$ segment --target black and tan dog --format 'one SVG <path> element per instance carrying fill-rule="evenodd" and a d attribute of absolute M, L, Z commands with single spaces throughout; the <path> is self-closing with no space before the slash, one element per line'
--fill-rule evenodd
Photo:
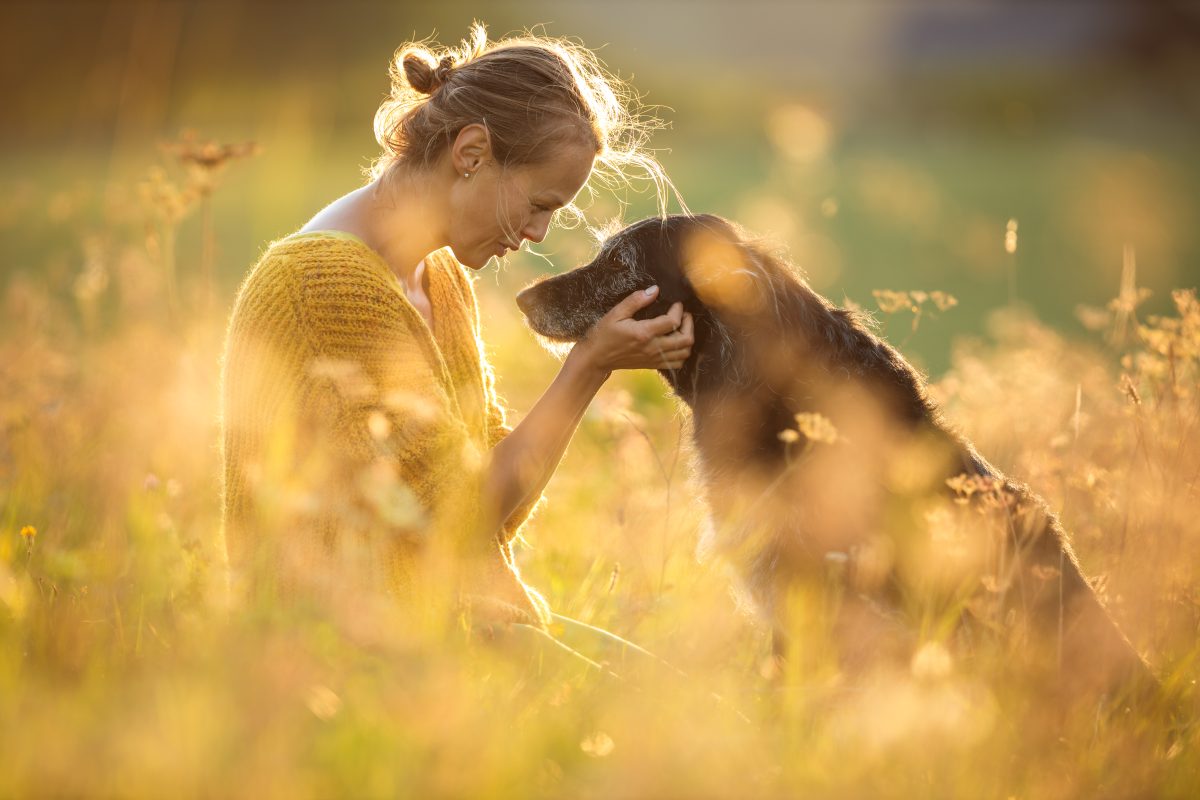
<path fill-rule="evenodd" d="M 827 586 L 833 569 L 845 588 L 837 602 L 835 634 L 850 659 L 888 647 L 901 653 L 923 635 L 970 642 L 974 654 L 986 640 L 1002 657 L 991 662 L 1032 670 L 1034 679 L 1104 694 L 1130 677 L 1153 682 L 1143 662 L 1116 626 L 1084 576 L 1057 518 L 1027 487 L 1006 478 L 943 421 L 919 374 L 897 351 L 871 332 L 868 318 L 836 306 L 809 288 L 790 267 L 720 217 L 701 215 L 646 219 L 610 237 L 590 264 L 531 285 L 516 298 L 534 331 L 552 341 L 578 342 L 598 319 L 632 291 L 658 284 L 660 295 L 639 317 L 657 316 L 679 300 L 695 321 L 693 354 L 678 371 L 662 371 L 673 390 L 691 409 L 700 470 L 713 518 L 712 548 L 732 562 L 774 629 L 777 649 L 783 650 L 804 587 Z"/>

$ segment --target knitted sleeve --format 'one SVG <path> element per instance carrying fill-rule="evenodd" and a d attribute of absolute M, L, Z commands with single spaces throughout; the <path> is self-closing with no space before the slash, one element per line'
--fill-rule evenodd
<path fill-rule="evenodd" d="M 478 303 L 471 280 L 463 267 L 455 263 L 452 273 L 469 311 L 469 316 L 478 346 L 487 412 L 488 448 L 494 448 L 513 430 L 507 423 L 507 413 L 496 392 L 494 372 L 487 358 L 481 334 L 481 321 Z M 523 525 L 543 504 L 544 496 L 539 493 L 518 506 L 503 524 L 500 533 L 501 541 L 507 544 L 519 535 Z"/>

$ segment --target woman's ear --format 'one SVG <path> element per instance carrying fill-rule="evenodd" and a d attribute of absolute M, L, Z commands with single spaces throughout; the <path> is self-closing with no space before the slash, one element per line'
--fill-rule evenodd
<path fill-rule="evenodd" d="M 473 123 L 460 130 L 451 146 L 450 161 L 457 174 L 465 177 L 472 175 L 483 165 L 489 162 L 492 158 L 489 134 L 486 127 L 479 123 Z"/>
<path fill-rule="evenodd" d="M 768 278 L 757 265 L 755 255 L 743 243 L 731 240 L 720 233 L 701 228 L 688 234 L 681 246 L 681 265 L 685 276 L 700 300 L 708 307 L 737 314 L 754 314 L 765 308 Z"/>

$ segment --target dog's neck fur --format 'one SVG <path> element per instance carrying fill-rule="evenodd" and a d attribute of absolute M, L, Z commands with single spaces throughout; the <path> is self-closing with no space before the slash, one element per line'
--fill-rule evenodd
<path fill-rule="evenodd" d="M 914 428 L 923 427 L 949 436 L 960 453 L 963 470 L 973 474 L 999 475 L 971 446 L 949 432 L 926 389 L 926 382 L 893 347 L 869 331 L 859 313 L 834 306 L 793 276 L 771 277 L 774 306 L 770 313 L 751 316 L 723 314 L 704 305 L 691 309 L 696 326 L 692 355 L 679 371 L 660 371 L 677 395 L 694 410 L 697 445 L 734 449 L 749 458 L 770 462 L 783 459 L 786 446 L 779 438 L 780 431 L 795 427 L 795 413 L 821 411 L 814 397 L 834 381 L 853 380 L 866 383 L 896 418 Z"/>
<path fill-rule="evenodd" d="M 914 422 L 928 418 L 933 409 L 925 389 L 925 382 L 892 347 L 869 331 L 857 313 L 834 306 L 796 279 L 772 280 L 776 304 L 771 314 L 741 315 L 727 314 L 702 305 L 691 309 L 695 323 L 695 340 L 691 357 L 679 371 L 660 371 L 679 397 L 692 407 L 722 393 L 738 389 L 749 390 L 765 387 L 779 393 L 780 399 L 801 403 L 803 398 L 788 398 L 789 389 L 812 381 L 840 377 L 877 381 L 889 387 L 890 399 L 904 418 Z M 765 369 L 764 358 L 790 356 L 789 370 L 782 382 Z M 796 408 L 791 413 L 813 409 Z"/>

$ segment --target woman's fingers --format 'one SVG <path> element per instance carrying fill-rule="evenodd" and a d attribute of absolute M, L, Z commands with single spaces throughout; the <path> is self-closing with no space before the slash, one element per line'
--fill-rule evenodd
<path fill-rule="evenodd" d="M 670 307 L 666 316 L 672 320 L 674 324 L 672 330 L 678 330 L 682 324 L 684 316 L 683 305 L 681 302 L 675 302 Z"/>
<path fill-rule="evenodd" d="M 691 314 L 682 314 L 677 330 L 657 337 L 653 340 L 659 369 L 680 369 L 690 355 L 692 346 L 694 342 L 693 331 L 694 322 Z M 671 320 L 671 313 L 652 321 L 665 320 Z M 677 304 L 671 308 L 672 313 L 681 305 Z"/>
<path fill-rule="evenodd" d="M 618 320 L 631 318 L 640 310 L 653 303 L 658 295 L 658 286 L 652 286 L 644 290 L 635 291 L 620 302 L 610 310 L 609 314 Z"/>
<path fill-rule="evenodd" d="M 643 329 L 648 335 L 656 337 L 671 333 L 680 327 L 683 316 L 682 303 L 676 301 L 666 314 L 641 322 Z"/>
<path fill-rule="evenodd" d="M 658 298 L 657 286 L 650 289 L 634 292 L 611 309 L 596 329 L 597 336 L 592 339 L 592 347 L 600 353 L 599 360 L 607 369 L 633 368 L 680 369 L 688 358 L 694 341 L 692 316 L 684 312 L 682 302 L 673 303 L 665 314 L 646 320 L 633 319 L 637 312 L 653 304 Z"/>
<path fill-rule="evenodd" d="M 692 315 L 686 314 L 678 330 L 658 338 L 655 343 L 661 350 L 689 349 L 694 343 Z"/>
<path fill-rule="evenodd" d="M 661 352 L 681 350 L 686 351 L 693 345 L 693 341 L 691 337 L 681 332 L 677 332 L 666 336 L 660 337 L 653 342 L 653 346 L 656 352 Z"/>
<path fill-rule="evenodd" d="M 686 360 L 691 351 L 687 349 L 663 352 L 661 357 L 664 362 L 682 362 Z"/>

